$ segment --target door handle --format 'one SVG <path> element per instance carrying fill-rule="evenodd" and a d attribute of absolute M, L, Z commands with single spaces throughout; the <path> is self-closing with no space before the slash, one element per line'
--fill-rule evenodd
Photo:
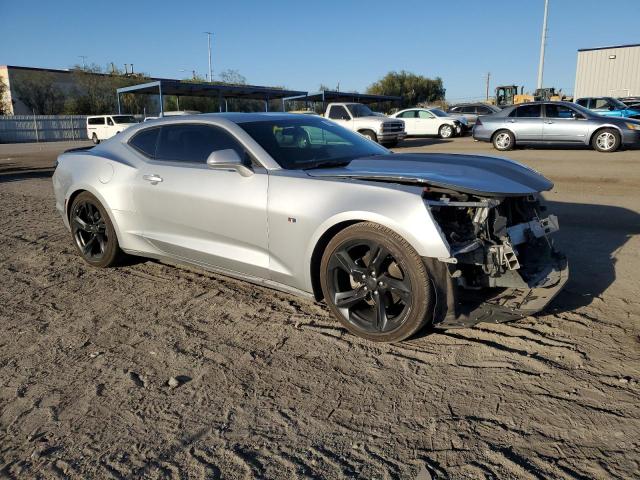
<path fill-rule="evenodd" d="M 512 119 L 508 120 L 508 123 L 515 123 L 516 121 Z"/>
<path fill-rule="evenodd" d="M 551 121 L 546 121 L 545 124 L 552 124 L 555 122 Z"/>
<path fill-rule="evenodd" d="M 156 174 L 145 174 L 147 175 L 143 175 L 143 179 L 152 183 L 153 184 L 158 183 L 163 181 L 163 178 Z"/>

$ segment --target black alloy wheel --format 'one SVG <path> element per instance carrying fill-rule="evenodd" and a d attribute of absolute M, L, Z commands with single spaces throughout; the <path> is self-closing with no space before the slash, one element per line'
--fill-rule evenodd
<path fill-rule="evenodd" d="M 377 341 L 399 341 L 412 335 L 428 321 L 428 313 L 432 308 L 429 279 L 423 261 L 404 239 L 388 229 L 377 224 L 363 223 L 349 227 L 338 234 L 330 243 L 323 257 L 321 268 L 321 281 L 325 298 L 335 315 L 347 329 L 360 336 Z"/>
<path fill-rule="evenodd" d="M 69 220 L 74 241 L 77 248 L 85 261 L 94 266 L 103 267 L 113 265 L 120 255 L 120 251 L 115 231 L 107 214 L 96 198 L 88 192 L 83 192 L 75 198 L 70 209 Z"/>

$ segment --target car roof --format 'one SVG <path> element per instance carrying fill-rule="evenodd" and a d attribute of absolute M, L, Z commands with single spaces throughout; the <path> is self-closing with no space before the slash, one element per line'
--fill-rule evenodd
<path fill-rule="evenodd" d="M 301 115 L 296 113 L 270 112 L 252 112 L 248 113 L 238 112 L 223 112 L 219 113 L 210 113 L 179 115 L 173 115 L 165 117 L 161 117 L 153 120 L 155 124 L 166 123 L 180 123 L 191 120 L 196 122 L 205 119 L 223 119 L 237 124 L 242 123 L 270 120 L 300 119 Z"/>

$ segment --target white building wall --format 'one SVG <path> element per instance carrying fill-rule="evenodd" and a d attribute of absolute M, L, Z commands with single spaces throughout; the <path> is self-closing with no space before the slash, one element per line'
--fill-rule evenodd
<path fill-rule="evenodd" d="M 574 93 L 574 98 L 599 96 L 623 97 L 640 95 L 640 45 L 635 45 L 578 51 L 576 78 Z"/>

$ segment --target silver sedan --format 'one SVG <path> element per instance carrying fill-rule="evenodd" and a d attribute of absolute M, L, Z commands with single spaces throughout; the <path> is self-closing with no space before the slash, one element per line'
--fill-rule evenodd
<path fill-rule="evenodd" d="M 116 265 L 127 254 L 193 265 L 327 303 L 334 315 L 351 332 L 374 341 L 400 341 L 427 325 L 443 328 L 472 325 L 481 321 L 507 321 L 541 310 L 565 284 L 568 270 L 565 258 L 554 249 L 550 236 L 559 227 L 554 215 L 543 216 L 538 193 L 552 188 L 552 183 L 531 169 L 511 161 L 496 158 L 437 154 L 396 154 L 328 120 L 319 117 L 284 114 L 209 114 L 155 120 L 130 128 L 96 147 L 66 152 L 59 157 L 53 180 L 57 207 L 83 260 L 98 268 Z"/>
<path fill-rule="evenodd" d="M 473 136 L 476 140 L 493 142 L 494 148 L 502 151 L 511 150 L 517 145 L 579 145 L 590 146 L 600 152 L 613 152 L 624 146 L 640 146 L 640 121 L 626 118 L 615 118 L 601 116 L 579 105 L 568 102 L 532 102 L 504 108 L 501 112 L 488 116 L 479 117 L 473 129 Z"/>

